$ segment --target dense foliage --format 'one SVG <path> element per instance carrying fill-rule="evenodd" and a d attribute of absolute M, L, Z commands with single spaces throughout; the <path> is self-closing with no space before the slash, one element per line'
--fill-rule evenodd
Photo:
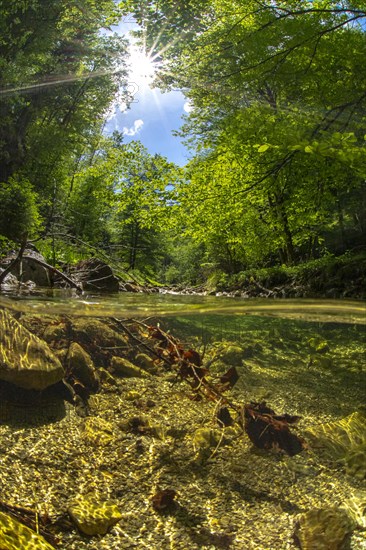
<path fill-rule="evenodd" d="M 185 233 L 197 242 L 205 245 L 207 260 L 233 273 L 242 267 L 280 263 L 289 265 L 315 257 L 328 250 L 339 253 L 364 243 L 366 206 L 365 199 L 366 155 L 365 143 L 366 69 L 363 60 L 366 54 L 365 26 L 366 10 L 363 2 L 318 1 L 250 2 L 216 0 L 194 3 L 195 13 L 190 27 L 191 12 L 174 12 L 171 1 L 145 2 L 145 10 L 139 11 L 138 2 L 131 2 L 150 45 L 164 51 L 165 65 L 160 78 L 165 86 L 184 89 L 192 107 L 182 131 L 195 155 L 186 170 L 185 183 L 176 190 L 186 224 Z"/>
<path fill-rule="evenodd" d="M 198 282 L 216 273 L 233 274 L 249 268 L 280 265 L 294 265 L 331 253 L 336 255 L 363 247 L 366 234 L 366 64 L 366 7 L 363 1 L 280 1 L 202 0 L 179 3 L 168 0 L 128 0 L 117 5 L 111 0 L 95 3 L 90 0 L 62 2 L 37 0 L 0 5 L 2 41 L 0 63 L 1 108 L 0 131 L 1 197 L 0 234 L 16 241 L 26 231 L 34 237 L 41 236 L 43 249 L 54 262 L 69 261 L 89 254 L 96 248 L 114 257 L 126 269 L 139 269 L 168 282 Z M 125 83 L 125 42 L 115 34 L 99 32 L 131 12 L 142 29 L 135 34 L 164 61 L 156 82 L 162 89 L 182 88 L 192 106 L 180 132 L 192 150 L 192 160 L 181 170 L 159 156 L 153 157 L 137 142 L 125 146 L 121 135 L 103 137 L 103 123 L 108 108 Z M 16 199 L 9 201 L 9 191 L 13 188 Z"/>
<path fill-rule="evenodd" d="M 106 0 L 96 3 L 89 0 L 59 2 L 55 0 L 16 0 L 0 3 L 0 31 L 1 35 L 0 58 L 0 167 L 2 194 L 11 188 L 24 190 L 17 213 L 14 208 L 7 214 L 18 219 L 15 233 L 10 226 L 4 235 L 16 241 L 21 230 L 34 237 L 35 221 L 43 234 L 47 234 L 57 219 L 62 216 L 64 205 L 70 193 L 72 177 L 92 147 L 96 148 L 107 109 L 117 93 L 124 85 L 126 73 L 124 63 L 126 44 L 121 37 L 103 32 L 122 15 L 116 11 L 114 0 Z M 7 203 L 2 203 L 2 229 L 6 219 Z M 37 211 L 30 215 L 30 202 L 37 207 Z"/>

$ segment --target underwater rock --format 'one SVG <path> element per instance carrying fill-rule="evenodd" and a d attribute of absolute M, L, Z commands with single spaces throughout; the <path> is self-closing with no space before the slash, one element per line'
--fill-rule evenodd
<path fill-rule="evenodd" d="M 310 347 L 312 351 L 321 354 L 328 352 L 330 350 L 329 345 L 327 341 L 323 340 L 319 337 L 313 337 L 308 340 L 308 342 Z"/>
<path fill-rule="evenodd" d="M 342 506 L 348 514 L 352 519 L 357 527 L 361 529 L 366 529 L 366 492 L 361 490 L 355 491 L 351 498 L 347 499 Z"/>
<path fill-rule="evenodd" d="M 113 425 L 101 418 L 97 417 L 88 417 L 85 421 L 83 435 L 83 439 L 88 443 L 92 445 L 101 446 L 105 446 L 109 444 L 114 438 L 113 431 Z"/>
<path fill-rule="evenodd" d="M 0 512 L 0 550 L 28 550 L 32 549 L 43 550 L 53 550 L 54 548 L 43 537 L 9 515 L 2 512 Z"/>
<path fill-rule="evenodd" d="M 132 363 L 128 360 L 124 358 L 114 356 L 111 361 L 111 365 L 112 373 L 117 376 L 126 377 L 130 377 L 145 378 L 151 376 L 148 372 L 138 367 Z"/>
<path fill-rule="evenodd" d="M 352 521 L 345 510 L 334 507 L 334 508 L 315 509 L 302 514 L 298 520 L 295 528 L 294 537 L 299 546 L 303 550 L 345 550 L 349 548 L 349 542 L 354 526 Z"/>
<path fill-rule="evenodd" d="M 48 343 L 47 344 L 59 342 L 60 341 L 64 343 L 66 336 L 67 338 L 66 324 L 60 317 L 56 316 L 42 314 L 42 315 L 35 314 L 33 313 L 22 313 L 19 319 L 19 322 L 32 333 Z"/>
<path fill-rule="evenodd" d="M 57 317 L 52 323 L 52 319 L 46 326 L 41 336 L 54 350 L 54 347 L 59 347 L 63 345 L 67 340 L 68 335 L 67 333 L 67 324 L 61 321 L 57 322 Z"/>
<path fill-rule="evenodd" d="M 99 386 L 99 378 L 92 360 L 89 354 L 76 342 L 71 342 L 66 360 L 68 372 L 78 381 L 82 383 L 87 388 L 93 391 L 97 390 Z"/>
<path fill-rule="evenodd" d="M 366 479 L 366 442 L 362 444 L 351 448 L 347 453 L 344 460 L 346 466 L 346 470 L 347 474 L 355 478 L 362 480 Z"/>
<path fill-rule="evenodd" d="M 142 416 L 132 416 L 119 422 L 119 428 L 123 431 L 132 433 L 136 435 L 148 435 L 160 439 L 164 439 L 166 435 L 166 428 L 157 424 L 152 424 L 149 419 Z"/>
<path fill-rule="evenodd" d="M 80 530 L 85 534 L 90 536 L 95 535 L 103 535 L 123 517 L 117 505 L 111 501 L 101 501 L 95 493 L 79 496 L 69 505 L 68 512 L 71 518 Z"/>
<path fill-rule="evenodd" d="M 102 382 L 111 386 L 117 386 L 118 382 L 117 381 L 108 370 L 107 370 L 102 367 L 98 369 L 98 374 Z"/>
<path fill-rule="evenodd" d="M 221 443 L 226 445 L 227 441 L 223 434 L 222 430 L 209 428 L 198 428 L 193 434 L 192 438 L 194 449 L 196 453 L 196 458 L 199 462 L 208 459 L 217 446 Z"/>
<path fill-rule="evenodd" d="M 366 443 L 366 416 L 360 412 L 356 412 L 338 421 L 322 424 L 306 430 L 307 437 L 311 439 L 312 446 L 316 448 L 321 448 L 329 458 L 336 461 L 344 458 L 350 450 Z"/>
<path fill-rule="evenodd" d="M 107 361 L 105 350 L 109 348 L 117 348 L 123 351 L 128 349 L 127 338 L 111 328 L 108 324 L 96 319 L 86 318 L 74 318 L 72 324 L 72 340 L 80 344 L 98 366 L 106 366 Z"/>
<path fill-rule="evenodd" d="M 176 503 L 175 498 L 177 494 L 175 490 L 171 489 L 158 490 L 151 499 L 153 508 L 158 512 L 162 512 L 174 510 L 177 504 Z"/>
<path fill-rule="evenodd" d="M 137 365 L 148 372 L 149 372 L 153 374 L 157 372 L 157 367 L 153 359 L 148 355 L 144 353 L 138 353 L 135 358 Z"/>
<path fill-rule="evenodd" d="M 220 358 L 225 364 L 234 365 L 240 366 L 244 358 L 247 357 L 246 351 L 241 347 L 233 344 L 228 346 L 220 353 Z"/>
<path fill-rule="evenodd" d="M 64 374 L 64 370 L 59 360 L 53 353 L 45 342 L 31 333 L 5 310 L 0 310 L 0 379 L 21 387 L 25 389 L 42 390 L 62 380 Z"/>

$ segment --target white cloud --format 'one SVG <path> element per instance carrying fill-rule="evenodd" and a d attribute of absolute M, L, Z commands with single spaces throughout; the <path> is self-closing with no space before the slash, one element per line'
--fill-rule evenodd
<path fill-rule="evenodd" d="M 189 100 L 184 103 L 183 108 L 186 113 L 190 113 L 193 109 L 193 107 Z"/>
<path fill-rule="evenodd" d="M 134 121 L 133 126 L 129 128 L 125 127 L 123 127 L 123 134 L 129 136 L 133 136 L 137 134 L 141 129 L 144 124 L 144 122 L 142 119 L 138 119 Z"/>

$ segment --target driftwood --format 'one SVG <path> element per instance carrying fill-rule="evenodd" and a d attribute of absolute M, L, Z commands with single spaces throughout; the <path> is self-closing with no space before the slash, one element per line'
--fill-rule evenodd
<path fill-rule="evenodd" d="M 50 272 L 58 275 L 74 288 L 79 291 L 82 292 L 82 287 L 62 272 L 56 268 L 48 264 L 47 263 L 32 256 L 23 255 L 21 259 L 29 259 L 49 270 Z"/>
<path fill-rule="evenodd" d="M 301 417 L 286 414 L 278 415 L 264 403 L 248 403 L 241 405 L 235 403 L 223 394 L 235 385 L 239 377 L 236 367 L 232 367 L 216 381 L 208 378 L 209 371 L 208 364 L 203 365 L 201 356 L 193 349 L 185 349 L 180 341 L 164 331 L 158 326 L 152 326 L 136 320 L 129 320 L 144 330 L 144 339 L 138 337 L 121 321 L 114 318 L 114 322 L 135 342 L 146 350 L 152 355 L 162 360 L 167 367 L 176 372 L 178 377 L 185 380 L 190 386 L 193 391 L 192 399 L 197 400 L 206 399 L 216 404 L 216 420 L 220 427 L 226 427 L 236 423 L 245 431 L 252 443 L 259 448 L 269 450 L 281 450 L 292 456 L 299 453 L 307 447 L 304 440 L 290 431 L 289 425 L 296 424 Z M 156 343 L 151 345 L 151 341 Z M 234 418 L 230 415 L 234 413 Z"/>

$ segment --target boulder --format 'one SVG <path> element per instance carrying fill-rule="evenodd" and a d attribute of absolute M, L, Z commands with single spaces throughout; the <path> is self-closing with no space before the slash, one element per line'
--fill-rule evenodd
<path fill-rule="evenodd" d="M 28 390 L 42 390 L 60 381 L 64 376 L 64 370 L 59 360 L 44 341 L 31 333 L 6 311 L 0 309 L 0 379 L 21 387 Z"/>
<path fill-rule="evenodd" d="M 85 534 L 90 536 L 95 535 L 103 535 L 123 517 L 115 502 L 101 501 L 95 493 L 88 493 L 90 494 L 78 496 L 70 505 L 68 509 L 68 513 L 78 528 Z"/>
<path fill-rule="evenodd" d="M 73 279 L 82 286 L 84 290 L 89 290 L 101 292 L 119 292 L 119 282 L 118 278 L 114 276 L 113 272 L 110 266 L 109 266 L 102 261 L 96 258 L 89 258 L 91 259 L 81 261 L 71 269 L 71 274 Z"/>
<path fill-rule="evenodd" d="M 10 273 L 15 276 L 18 280 L 23 282 L 32 281 L 36 286 L 49 287 L 53 284 L 48 269 L 38 263 L 37 260 L 46 263 L 45 258 L 33 247 L 27 247 L 23 253 L 23 257 L 19 263 L 15 266 L 13 268 Z M 1 263 L 2 267 L 7 267 L 15 258 L 17 254 L 15 252 L 8 255 Z"/>
<path fill-rule="evenodd" d="M 11 516 L 0 511 L 0 549 L 9 550 L 28 550 L 32 548 L 39 550 L 53 550 L 54 548 L 43 537 L 15 519 Z"/>

